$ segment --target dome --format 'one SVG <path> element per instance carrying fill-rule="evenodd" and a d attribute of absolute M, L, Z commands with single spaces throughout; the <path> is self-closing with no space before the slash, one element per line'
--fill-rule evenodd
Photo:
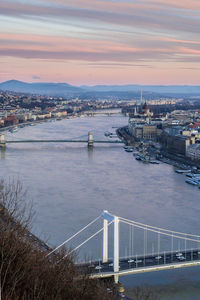
<path fill-rule="evenodd" d="M 145 111 L 149 109 L 147 103 L 145 102 L 142 108 L 142 110 L 146 110 Z"/>

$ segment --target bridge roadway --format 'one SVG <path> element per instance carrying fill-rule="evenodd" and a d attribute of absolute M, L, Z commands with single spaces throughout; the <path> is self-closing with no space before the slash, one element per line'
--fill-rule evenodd
<path fill-rule="evenodd" d="M 67 139 L 61 140 L 63 139 L 51 140 L 33 140 L 29 139 L 31 140 L 6 140 L 6 144 L 9 143 L 88 143 L 88 140 L 79 140 Z M 94 140 L 91 142 L 96 143 L 104 143 L 115 144 L 119 144 L 124 143 L 120 140 Z"/>
<path fill-rule="evenodd" d="M 102 112 L 104 111 L 94 112 L 90 111 L 88 112 L 84 112 L 83 115 L 89 115 L 87 116 L 92 115 L 108 115 L 106 116 L 117 115 L 122 114 L 123 116 L 123 113 L 119 112 Z"/>
<path fill-rule="evenodd" d="M 157 271 L 161 270 L 170 269 L 200 265 L 200 249 L 193 249 L 195 250 L 180 251 L 164 253 L 152 255 L 140 256 L 120 259 L 119 264 L 119 272 L 115 273 L 113 270 L 113 263 L 110 259 L 107 263 L 102 263 L 102 261 L 97 261 L 86 264 L 81 264 L 77 267 L 83 271 L 81 272 L 86 272 L 90 274 L 90 277 L 95 278 L 111 277 L 112 276 L 117 275 L 121 276 L 131 274 L 135 274 L 139 273 Z"/>

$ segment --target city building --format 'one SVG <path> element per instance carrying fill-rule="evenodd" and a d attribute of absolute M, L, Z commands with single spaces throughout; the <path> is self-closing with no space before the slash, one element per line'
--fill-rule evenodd
<path fill-rule="evenodd" d="M 193 144 L 195 145 L 191 145 L 187 147 L 186 152 L 186 156 L 192 160 L 199 161 L 200 161 L 200 144 Z"/>
<path fill-rule="evenodd" d="M 157 126 L 155 125 L 142 123 L 138 124 L 130 123 L 129 130 L 130 133 L 134 136 L 136 140 L 155 140 L 157 137 Z"/>
<path fill-rule="evenodd" d="M 167 152 L 175 154 L 180 154 L 184 156 L 186 155 L 187 147 L 191 145 L 195 144 L 195 137 L 178 134 L 172 135 L 174 134 L 170 134 L 170 131 L 165 131 L 167 130 L 163 131 L 159 138 L 159 140 L 162 145 L 163 149 L 165 149 Z"/>
<path fill-rule="evenodd" d="M 4 121 L 4 125 L 6 126 L 10 126 L 15 125 L 19 123 L 19 121 L 16 116 L 12 115 L 10 115 L 3 119 Z"/>

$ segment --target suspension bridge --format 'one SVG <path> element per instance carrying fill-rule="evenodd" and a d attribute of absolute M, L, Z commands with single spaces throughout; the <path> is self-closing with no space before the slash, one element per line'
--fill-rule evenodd
<path fill-rule="evenodd" d="M 90 130 L 86 139 L 85 137 L 80 139 L 73 138 L 69 139 L 20 139 L 10 140 L 6 140 L 5 135 L 4 133 L 1 134 L 0 139 L 0 148 L 5 148 L 6 146 L 6 144 L 10 144 L 29 143 L 87 143 L 88 147 L 93 147 L 94 143 L 103 144 L 119 144 L 123 143 L 121 140 L 117 139 L 109 139 L 105 140 L 101 139 L 95 139 L 93 138 L 93 134 Z"/>
<path fill-rule="evenodd" d="M 59 249 L 73 240 L 77 236 L 90 227 L 100 219 L 103 221 L 103 226 L 89 237 L 82 242 L 67 254 L 68 255 L 76 251 L 99 234 L 102 241 L 102 257 L 92 261 L 77 264 L 78 268 L 85 272 L 89 272 L 91 278 L 97 278 L 114 277 L 116 284 L 118 281 L 119 276 L 148 272 L 200 265 L 200 236 L 188 233 L 180 232 L 148 225 L 113 215 L 107 211 L 103 211 L 102 214 L 81 229 L 49 253 L 48 256 L 59 250 Z M 109 258 L 109 244 L 112 244 L 112 253 Z M 120 255 L 121 250 L 125 247 L 125 255 Z M 125 226 L 124 230 L 120 230 L 122 226 Z M 113 226 L 113 231 L 108 229 Z M 127 238 L 125 243 L 125 232 Z M 109 237 L 109 232 L 113 235 Z M 120 232 L 122 232 L 122 240 L 121 237 Z"/>
<path fill-rule="evenodd" d="M 100 115 L 110 116 L 115 115 L 119 115 L 119 112 L 110 112 L 98 111 L 96 112 L 90 111 L 86 112 L 84 112 L 83 115 L 91 116 Z"/>

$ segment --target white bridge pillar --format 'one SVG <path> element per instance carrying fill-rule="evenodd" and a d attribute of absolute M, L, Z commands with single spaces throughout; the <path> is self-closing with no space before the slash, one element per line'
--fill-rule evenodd
<path fill-rule="evenodd" d="M 93 147 L 93 133 L 92 132 L 88 132 L 88 147 Z"/>
<path fill-rule="evenodd" d="M 103 263 L 106 263 L 108 260 L 108 220 L 104 219 L 103 222 L 103 229 L 104 227 L 103 232 Z"/>
<path fill-rule="evenodd" d="M 5 138 L 5 134 L 3 133 L 2 132 L 0 139 L 0 146 L 1 148 L 5 148 L 6 144 Z"/>
<path fill-rule="evenodd" d="M 108 260 L 108 222 L 113 222 L 114 227 L 113 238 L 113 269 L 115 273 L 118 273 L 119 271 L 119 217 L 115 216 L 111 214 L 107 211 L 103 211 L 102 215 L 103 219 L 103 243 L 103 262 L 107 262 Z M 117 274 L 115 280 L 117 283 L 118 279 L 118 275 Z"/>
<path fill-rule="evenodd" d="M 113 260 L 114 272 L 118 272 L 119 270 L 119 218 L 116 216 L 114 216 L 114 241 L 113 256 Z"/>

